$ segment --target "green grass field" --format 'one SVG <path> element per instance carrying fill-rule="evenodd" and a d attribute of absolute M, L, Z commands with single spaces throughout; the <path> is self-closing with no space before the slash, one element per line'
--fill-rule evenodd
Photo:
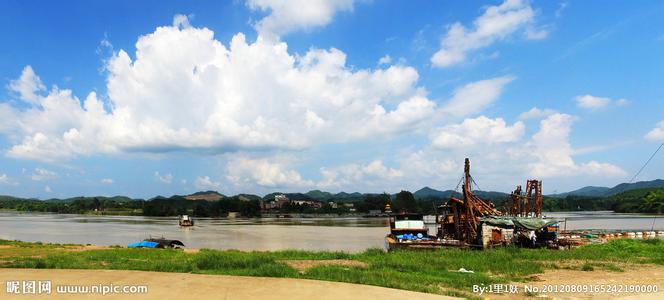
<path fill-rule="evenodd" d="M 530 275 L 539 273 L 548 268 L 570 268 L 582 271 L 598 271 L 622 272 L 621 266 L 628 264 L 655 264 L 664 265 L 664 240 L 614 240 L 605 244 L 590 245 L 570 250 L 524 249 L 513 247 L 480 251 L 453 249 L 438 251 L 396 251 L 387 253 L 379 249 L 371 249 L 361 253 L 293 251 L 254 252 L 210 250 L 204 249 L 196 253 L 186 253 L 181 250 L 139 249 L 115 248 L 98 250 L 72 251 L 73 245 L 47 244 L 0 240 L 0 267 L 7 268 L 105 269 L 130 270 L 278 277 L 303 278 L 364 284 L 440 294 L 469 296 L 473 284 L 489 284 L 527 281 Z M 301 272 L 283 263 L 288 260 L 323 260 L 344 259 L 363 262 L 366 267 L 332 266 L 316 266 Z M 463 267 L 475 273 L 458 273 L 458 269 Z"/>

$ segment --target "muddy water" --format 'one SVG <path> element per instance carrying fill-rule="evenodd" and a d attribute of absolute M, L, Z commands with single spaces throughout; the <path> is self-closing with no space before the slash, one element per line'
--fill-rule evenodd
<path fill-rule="evenodd" d="M 55 214 L 0 212 L 0 239 L 16 239 L 24 241 L 37 241 L 57 243 L 68 243 L 106 245 L 124 245 L 152 236 L 181 240 L 187 247 L 248 250 L 278 250 L 282 249 L 327 250 L 358 252 L 370 248 L 384 248 L 384 238 L 389 230 L 388 218 L 309 218 L 275 219 L 270 218 L 256 219 L 196 219 L 194 228 L 179 228 L 177 217 L 106 216 L 71 215 Z"/>
<path fill-rule="evenodd" d="M 71 215 L 30 213 L 0 212 L 0 239 L 14 239 L 29 241 L 107 245 L 125 245 L 151 236 L 182 240 L 187 247 L 248 250 L 278 250 L 282 249 L 327 250 L 357 252 L 370 248 L 384 248 L 384 237 L 389 230 L 388 218 L 303 218 L 281 219 L 268 218 L 258 219 L 196 219 L 196 225 L 192 228 L 179 228 L 176 217 L 108 216 Z M 635 230 L 650 229 L 654 220 L 652 216 L 629 214 L 616 214 L 609 212 L 594 212 L 590 213 L 549 213 L 545 215 L 561 219 L 567 218 L 567 229 L 616 229 Z M 655 220 L 655 230 L 664 230 L 664 217 Z"/>

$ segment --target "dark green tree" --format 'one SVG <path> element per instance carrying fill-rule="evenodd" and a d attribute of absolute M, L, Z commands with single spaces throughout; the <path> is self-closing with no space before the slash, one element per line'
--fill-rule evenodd
<path fill-rule="evenodd" d="M 417 204 L 414 197 L 412 193 L 408 191 L 402 190 L 396 195 L 395 206 L 396 211 L 401 212 L 401 211 L 412 212 L 417 212 Z"/>

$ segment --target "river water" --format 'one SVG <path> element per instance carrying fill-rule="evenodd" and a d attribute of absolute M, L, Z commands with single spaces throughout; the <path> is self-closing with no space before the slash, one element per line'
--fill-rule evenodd
<path fill-rule="evenodd" d="M 284 219 L 266 218 L 244 219 L 196 219 L 196 226 L 189 228 L 182 228 L 177 225 L 177 217 L 109 216 L 75 215 L 34 213 L 0 212 L 0 239 L 62 243 L 106 245 L 124 245 L 151 237 L 162 237 L 181 240 L 188 248 L 205 248 L 251 250 L 280 250 L 284 249 L 323 250 L 358 252 L 370 248 L 384 248 L 384 237 L 389 231 L 388 218 L 363 218 L 359 217 L 337 218 L 296 218 Z M 655 230 L 664 230 L 664 216 L 656 219 L 652 216 L 633 214 L 617 214 L 610 212 L 577 212 L 572 213 L 546 213 L 547 216 L 554 217 L 562 220 L 567 219 L 566 229 L 603 229 L 648 230 L 654 225 Z M 561 229 L 566 225 L 560 223 Z"/>

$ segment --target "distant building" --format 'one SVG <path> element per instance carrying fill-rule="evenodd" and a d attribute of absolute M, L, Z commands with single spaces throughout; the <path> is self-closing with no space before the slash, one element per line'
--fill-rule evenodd
<path fill-rule="evenodd" d="M 277 208 L 282 208 L 284 204 L 289 203 L 290 203 L 290 200 L 286 195 L 280 194 L 276 195 L 275 196 L 275 200 Z"/>
<path fill-rule="evenodd" d="M 322 208 L 322 203 L 317 201 L 305 200 L 295 200 L 297 201 L 293 201 L 290 203 L 297 205 L 306 205 L 311 207 L 315 209 L 319 209 Z"/>
<path fill-rule="evenodd" d="M 328 204 L 329 204 L 331 208 L 336 209 L 338 208 L 338 204 L 334 202 L 328 202 Z"/>

